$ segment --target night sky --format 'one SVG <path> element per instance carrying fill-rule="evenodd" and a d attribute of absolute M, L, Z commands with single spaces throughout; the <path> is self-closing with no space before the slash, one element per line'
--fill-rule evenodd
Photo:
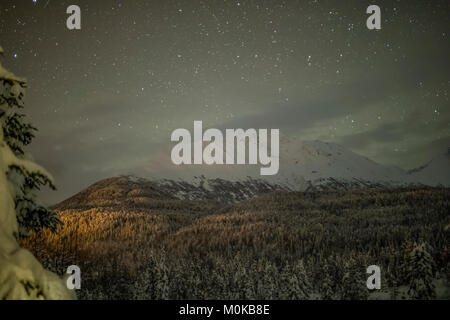
<path fill-rule="evenodd" d="M 59 191 L 43 197 L 48 203 L 58 201 L 102 178 L 128 173 L 149 176 L 162 169 L 157 164 L 170 161 L 170 133 L 177 128 L 192 128 L 194 120 L 202 120 L 207 127 L 230 128 L 278 128 L 284 136 L 307 140 L 317 139 L 339 143 L 378 162 L 410 169 L 423 164 L 450 146 L 449 107 L 450 75 L 450 1 L 442 1 L 205 1 L 112 1 L 0 0 L 0 44 L 5 51 L 4 67 L 29 80 L 25 111 L 31 121 L 39 130 L 37 137 L 27 150 L 54 175 Z M 69 31 L 66 27 L 66 8 L 72 4 L 80 5 L 82 12 L 82 30 Z M 382 30 L 368 31 L 366 9 L 369 4 L 378 4 L 382 11 Z"/>

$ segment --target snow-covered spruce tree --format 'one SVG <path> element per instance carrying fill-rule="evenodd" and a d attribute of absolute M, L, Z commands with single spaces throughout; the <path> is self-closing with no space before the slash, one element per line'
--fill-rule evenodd
<path fill-rule="evenodd" d="M 27 236 L 29 231 L 33 230 L 37 231 L 44 227 L 54 230 L 59 222 L 56 214 L 36 202 L 35 192 L 42 186 L 47 185 L 54 190 L 54 187 L 50 175 L 45 172 L 27 172 L 23 170 L 18 166 L 11 164 L 7 173 L 7 177 L 10 182 L 13 189 L 14 198 L 19 230 L 19 236 Z M 25 121 L 25 115 L 19 111 L 24 107 L 24 90 L 26 86 L 25 80 L 16 76 L 2 68 L 2 73 L 0 77 L 1 84 L 0 93 L 0 123 L 2 127 L 3 140 L 18 159 L 26 159 L 24 147 L 31 143 L 36 129 L 29 123 Z"/>
<path fill-rule="evenodd" d="M 344 274 L 342 279 L 341 298 L 345 300 L 366 300 L 368 296 L 368 291 L 366 285 L 366 281 L 364 277 L 364 268 L 360 265 L 351 257 L 344 263 Z"/>
<path fill-rule="evenodd" d="M 293 265 L 288 264 L 282 269 L 280 279 L 281 277 L 280 290 L 280 298 L 284 300 L 302 300 L 309 299 L 310 295 L 311 286 L 307 277 L 302 261 L 301 261 Z"/>
<path fill-rule="evenodd" d="M 398 282 L 396 278 L 396 277 L 391 274 L 388 273 L 389 284 L 390 298 L 392 300 L 397 300 L 399 297 Z"/>
<path fill-rule="evenodd" d="M 409 282 L 409 287 L 408 294 L 410 298 L 424 300 L 436 298 L 435 287 L 433 283 L 434 273 L 434 262 L 429 250 L 429 246 L 424 243 L 415 246 L 410 255 L 409 260 L 409 270 L 408 274 Z"/>
<path fill-rule="evenodd" d="M 276 289 L 276 282 L 275 284 L 274 274 L 277 274 L 277 271 L 275 267 L 268 261 L 266 263 L 265 261 L 263 280 L 263 299 L 267 300 L 271 300 L 275 298 L 277 290 Z"/>
<path fill-rule="evenodd" d="M 45 184 L 53 185 L 51 177 L 44 169 L 33 162 L 25 158 L 23 147 L 31 142 L 33 127 L 22 120 L 24 116 L 18 113 L 18 109 L 23 107 L 24 90 L 27 82 L 4 69 L 0 62 L 0 299 L 68 299 L 75 298 L 74 292 L 68 290 L 64 282 L 57 275 L 45 270 L 42 266 L 29 251 L 21 248 L 17 241 L 19 234 L 26 234 L 27 230 L 47 226 L 54 229 L 57 219 L 51 213 L 34 202 L 33 191 Z M 0 56 L 4 51 L 0 46 Z"/>
<path fill-rule="evenodd" d="M 305 268 L 304 261 L 302 260 L 298 260 L 293 266 L 293 273 L 296 275 L 300 289 L 300 299 L 310 299 L 311 294 L 313 290 L 312 291 L 312 286 L 310 282 L 310 278 Z"/>
<path fill-rule="evenodd" d="M 169 272 L 166 262 L 165 252 L 163 251 L 161 255 L 155 262 L 155 269 L 154 273 L 155 281 L 154 288 L 156 299 L 161 300 L 168 300 L 170 291 Z"/>
<path fill-rule="evenodd" d="M 139 270 L 137 279 L 134 283 L 132 293 L 132 300 L 148 300 L 156 297 L 151 295 L 154 291 L 154 285 L 155 287 L 154 280 L 154 264 L 149 264 Z"/>
<path fill-rule="evenodd" d="M 252 276 L 256 275 L 255 274 L 247 273 L 246 271 L 244 278 L 243 289 L 244 299 L 249 300 L 255 299 L 255 289 L 254 282 Z"/>
<path fill-rule="evenodd" d="M 324 300 L 330 300 L 334 299 L 333 281 L 327 261 L 325 261 L 322 272 L 323 274 L 323 279 L 320 286 L 321 298 Z"/>

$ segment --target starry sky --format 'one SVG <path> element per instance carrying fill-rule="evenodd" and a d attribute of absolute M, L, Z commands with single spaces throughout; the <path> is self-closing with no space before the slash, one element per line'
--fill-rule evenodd
<path fill-rule="evenodd" d="M 450 145 L 449 109 L 450 71 L 450 1 L 364 1 L 360 0 L 332 1 L 317 0 L 309 1 L 171 1 L 106 0 L 98 1 L 76 0 L 0 0 L 0 44 L 6 52 L 2 62 L 9 70 L 28 79 L 25 114 L 40 131 L 28 151 L 55 176 L 58 192 L 44 194 L 44 201 L 51 203 L 62 200 L 101 178 L 130 173 L 145 176 L 158 171 L 158 161 L 168 161 L 170 156 L 163 152 L 170 144 L 170 133 L 177 128 L 192 128 L 194 120 L 202 120 L 207 127 L 230 128 L 279 128 L 283 135 L 304 140 L 316 139 L 338 143 L 377 162 L 409 169 L 422 165 L 438 154 L 445 152 Z M 82 29 L 71 31 L 66 28 L 66 8 L 72 4 L 80 5 Z M 368 30 L 366 9 L 371 3 L 381 6 L 382 30 Z"/>

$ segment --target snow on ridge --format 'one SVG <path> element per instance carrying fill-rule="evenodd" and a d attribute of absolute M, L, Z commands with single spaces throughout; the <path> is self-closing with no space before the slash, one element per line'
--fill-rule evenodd
<path fill-rule="evenodd" d="M 211 174 L 197 174 L 190 178 L 175 180 L 159 179 L 155 180 L 158 184 L 166 186 L 169 184 L 174 187 L 177 183 L 190 184 L 202 192 L 214 193 L 226 182 L 231 186 L 237 187 L 241 183 L 248 189 L 256 185 L 260 188 L 267 183 L 279 189 L 302 191 L 313 185 L 323 184 L 327 181 L 333 183 L 336 179 L 348 184 L 357 184 L 363 180 L 365 185 L 369 183 L 378 184 L 384 184 L 389 187 L 396 186 L 403 186 L 408 184 L 443 185 L 450 186 L 449 161 L 450 157 L 448 153 L 431 161 L 428 165 L 414 173 L 409 173 L 397 167 L 380 164 L 366 157 L 360 155 L 336 143 L 317 140 L 301 141 L 292 138 L 282 137 L 283 144 L 280 153 L 280 172 L 274 176 L 261 176 L 252 171 L 250 166 L 236 166 L 235 174 L 231 175 L 227 171 L 224 175 L 220 171 L 215 175 Z"/>
<path fill-rule="evenodd" d="M 184 179 L 150 178 L 143 178 L 131 175 L 117 177 L 119 183 L 118 188 L 125 188 L 127 198 L 130 190 L 136 190 L 134 194 L 154 199 L 203 200 L 223 201 L 232 203 L 260 195 L 264 193 L 276 191 L 309 191 L 332 190 L 351 190 L 365 188 L 388 189 L 413 185 L 424 185 L 435 186 L 439 185 L 450 186 L 449 171 L 449 155 L 436 158 L 427 165 L 416 171 L 408 173 L 398 168 L 379 164 L 365 157 L 359 155 L 337 144 L 315 140 L 291 143 L 280 155 L 280 172 L 274 176 L 262 176 L 253 173 L 244 166 L 237 169 L 234 175 L 216 175 L 198 174 Z M 98 182 L 81 193 L 85 192 L 103 195 L 95 189 L 105 188 L 114 183 L 115 179 L 111 178 L 103 183 Z M 84 197 L 74 197 L 74 203 L 83 202 Z"/>

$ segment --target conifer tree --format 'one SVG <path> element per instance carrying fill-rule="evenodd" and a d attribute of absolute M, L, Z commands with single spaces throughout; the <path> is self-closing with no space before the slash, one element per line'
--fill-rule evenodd
<path fill-rule="evenodd" d="M 134 283 L 132 292 L 132 296 L 133 300 L 156 299 L 155 292 L 155 264 L 153 260 L 154 259 L 150 259 L 148 263 L 143 267 L 139 270 L 137 279 Z"/>
<path fill-rule="evenodd" d="M 366 284 L 366 279 L 364 279 L 364 274 L 363 272 L 364 268 L 359 265 L 352 257 L 344 265 L 344 270 L 345 270 L 342 281 L 342 298 L 348 300 L 360 300 L 367 299 L 368 295 Z"/>
<path fill-rule="evenodd" d="M 36 202 L 36 193 L 42 186 L 47 185 L 53 189 L 55 188 L 50 175 L 44 171 L 39 171 L 31 172 L 26 170 L 15 164 L 11 164 L 7 172 L 7 177 L 13 190 L 14 200 L 20 236 L 27 236 L 30 230 L 37 231 L 46 226 L 54 231 L 57 226 L 59 221 L 55 213 Z M 29 145 L 34 137 L 34 133 L 37 129 L 25 120 L 25 116 L 21 111 L 24 107 L 24 90 L 26 87 L 26 81 L 16 76 L 2 68 L 0 78 L 1 83 L 0 96 L 0 123 L 2 130 L 3 140 L 18 159 L 28 159 L 24 148 Z"/>
<path fill-rule="evenodd" d="M 57 218 L 43 207 L 36 204 L 33 191 L 45 184 L 53 185 L 50 175 L 41 167 L 26 158 L 23 147 L 31 142 L 33 127 L 24 121 L 24 116 L 17 111 L 23 107 L 24 90 L 26 86 L 26 81 L 9 72 L 0 63 L 0 299 L 62 299 L 75 298 L 73 291 L 69 291 L 64 282 L 57 275 L 45 270 L 42 266 L 30 252 L 20 247 L 17 242 L 19 235 L 31 229 L 38 229 L 44 226 L 55 228 Z M 0 56 L 4 51 L 0 46 Z"/>
<path fill-rule="evenodd" d="M 163 253 L 163 255 L 157 263 L 156 265 L 155 278 L 155 288 L 157 299 L 164 300 L 170 299 L 169 298 L 169 291 L 170 293 L 169 280 L 168 269 L 165 262 L 165 256 Z"/>
<path fill-rule="evenodd" d="M 276 274 L 276 270 L 272 265 L 270 262 L 266 262 L 264 269 L 263 282 L 263 298 L 267 300 L 270 300 L 276 298 L 276 284 L 275 284 L 273 275 Z"/>
<path fill-rule="evenodd" d="M 282 269 L 281 274 L 281 290 L 280 294 L 282 299 L 293 300 L 303 300 L 309 298 L 310 290 L 310 285 L 302 261 L 292 266 L 288 264 Z"/>
<path fill-rule="evenodd" d="M 323 280 L 321 284 L 321 295 L 322 299 L 327 300 L 332 300 L 334 297 L 333 285 L 333 281 L 330 268 L 329 267 L 327 262 L 325 262 L 323 269 Z"/>
<path fill-rule="evenodd" d="M 251 300 L 251 299 L 255 299 L 255 290 L 251 275 L 247 273 L 245 273 L 244 276 L 245 281 L 244 284 L 244 299 Z"/>
<path fill-rule="evenodd" d="M 300 299 L 309 299 L 312 292 L 312 286 L 310 282 L 309 277 L 306 271 L 303 260 L 300 260 L 295 263 L 293 267 L 293 271 L 297 279 L 299 286 L 300 291 L 299 293 Z"/>
<path fill-rule="evenodd" d="M 410 298 L 424 300 L 436 298 L 435 287 L 433 283 L 434 269 L 434 260 L 429 252 L 430 248 L 426 243 L 422 243 L 415 246 L 410 255 L 409 260 L 409 270 L 408 274 L 409 278 L 409 287 L 408 294 Z"/>

